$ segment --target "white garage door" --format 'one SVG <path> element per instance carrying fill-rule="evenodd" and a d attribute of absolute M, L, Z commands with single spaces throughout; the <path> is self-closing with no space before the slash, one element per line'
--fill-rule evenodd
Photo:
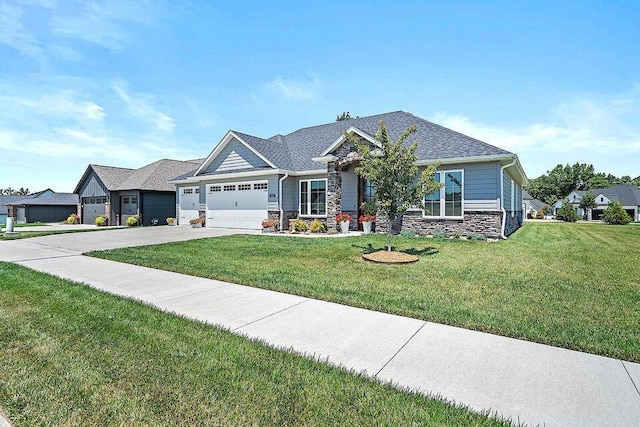
<path fill-rule="evenodd" d="M 248 229 L 260 229 L 262 220 L 267 218 L 268 194 L 268 186 L 267 181 L 258 181 L 254 182 L 244 182 L 207 185 L 207 212 L 206 227 L 218 227 Z"/>
<path fill-rule="evenodd" d="M 199 208 L 200 204 L 199 199 L 199 187 L 185 187 L 180 189 L 179 194 L 179 225 L 189 225 L 189 220 L 199 217 Z"/>

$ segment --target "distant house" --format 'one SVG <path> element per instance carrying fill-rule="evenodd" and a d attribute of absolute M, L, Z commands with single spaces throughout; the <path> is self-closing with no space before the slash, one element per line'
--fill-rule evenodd
<path fill-rule="evenodd" d="M 522 225 L 522 186 L 528 182 L 517 155 L 402 111 L 334 122 L 303 128 L 285 135 L 276 135 L 266 139 L 235 131 L 228 131 L 198 168 L 173 180 L 177 187 L 180 224 L 188 224 L 189 219 L 206 215 L 206 227 L 260 229 L 262 219 L 269 218 L 277 221 L 286 228 L 290 219 L 299 218 L 309 222 L 315 219 L 325 223 L 330 231 L 336 229 L 336 215 L 347 212 L 353 219 L 351 229 L 357 229 L 362 202 L 371 202 L 375 196 L 375 188 L 355 173 L 359 157 L 353 144 L 344 136 L 348 133 L 373 147 L 380 145 L 374 137 L 381 120 L 386 122 L 390 139 L 395 141 L 408 126 L 417 125 L 418 130 L 409 140 L 418 142 L 417 152 L 419 168 L 437 162 L 442 164 L 435 178 L 444 184 L 442 189 L 426 196 L 423 203 L 406 213 L 399 224 L 393 224 L 396 230 L 405 229 L 423 235 L 440 231 L 450 234 L 480 233 L 493 238 L 508 236 Z M 380 218 L 376 224 L 377 231 L 383 231 L 388 225 Z"/>
<path fill-rule="evenodd" d="M 525 214 L 525 218 L 535 218 L 537 213 L 543 208 L 547 207 L 551 208 L 551 206 L 542 201 L 534 199 L 527 191 L 523 190 L 522 200 L 523 206 L 523 211 Z"/>
<path fill-rule="evenodd" d="M 185 161 L 162 159 L 138 169 L 123 168 L 90 164 L 79 181 L 74 191 L 80 200 L 75 210 L 84 224 L 93 224 L 98 216 L 107 216 L 110 225 L 124 225 L 128 217 L 138 215 L 143 225 L 150 225 L 153 219 L 158 219 L 158 224 L 165 224 L 165 218 L 176 216 L 176 197 L 175 186 L 168 183 L 170 179 L 194 169 L 203 160 Z"/>
<path fill-rule="evenodd" d="M 640 221 L 640 187 L 629 185 L 617 185 L 603 189 L 595 189 L 591 190 L 595 197 L 598 206 L 592 210 L 590 220 L 600 220 L 602 213 L 607 207 L 610 202 L 615 201 L 620 202 L 629 215 L 636 221 Z M 580 217 L 584 217 L 585 213 L 579 206 L 583 196 L 589 191 L 579 190 L 574 190 L 567 196 L 566 200 L 573 206 Z M 564 199 L 556 202 L 553 206 L 554 214 L 563 206 Z"/>
<path fill-rule="evenodd" d="M 10 216 L 15 218 L 16 223 L 53 222 L 58 222 L 63 220 L 76 211 L 78 198 L 76 194 L 64 193 L 57 193 L 50 189 L 27 195 L 22 195 L 0 196 L 0 224 L 6 224 L 6 217 Z"/>

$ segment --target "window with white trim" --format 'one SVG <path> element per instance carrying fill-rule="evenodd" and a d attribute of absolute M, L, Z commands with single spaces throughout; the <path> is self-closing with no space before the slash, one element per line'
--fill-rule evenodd
<path fill-rule="evenodd" d="M 235 191 L 236 189 L 236 185 L 224 185 L 223 188 L 224 191 Z"/>
<path fill-rule="evenodd" d="M 250 184 L 239 184 L 238 187 L 238 191 L 242 191 L 251 190 L 252 185 Z"/>
<path fill-rule="evenodd" d="M 425 196 L 424 203 L 424 217 L 446 217 L 459 218 L 463 217 L 463 170 L 451 170 L 449 171 L 438 171 L 435 175 L 435 180 L 445 184 L 438 190 Z"/>
<path fill-rule="evenodd" d="M 268 188 L 268 183 L 256 183 L 254 184 L 253 185 L 253 189 L 256 190 L 267 190 Z"/>
<path fill-rule="evenodd" d="M 218 192 L 222 191 L 222 187 L 218 185 L 214 185 L 216 186 L 210 186 L 209 189 L 209 193 Z"/>
<path fill-rule="evenodd" d="M 184 189 L 183 190 L 183 194 L 191 194 L 193 193 L 193 189 L 191 188 L 186 188 Z"/>
<path fill-rule="evenodd" d="M 301 180 L 299 190 L 299 211 L 301 216 L 326 216 L 327 208 L 326 203 L 327 199 L 326 195 L 327 181 L 326 179 L 319 179 L 315 180 Z"/>

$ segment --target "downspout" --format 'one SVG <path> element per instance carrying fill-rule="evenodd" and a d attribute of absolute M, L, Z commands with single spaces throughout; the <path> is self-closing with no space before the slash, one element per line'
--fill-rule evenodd
<path fill-rule="evenodd" d="M 283 177 L 279 179 L 279 195 L 278 193 L 279 199 L 278 201 L 279 205 L 279 210 L 280 214 L 279 223 L 279 230 L 282 231 L 283 229 L 283 219 L 284 212 L 282 204 L 283 206 L 282 200 L 283 202 L 283 182 L 287 177 L 288 179 L 289 175 L 286 171 Z"/>
<path fill-rule="evenodd" d="M 501 239 L 507 239 L 507 236 L 505 234 L 506 222 L 506 218 L 507 214 L 504 205 L 504 170 L 509 167 L 513 166 L 517 162 L 515 157 L 511 162 L 501 167 L 500 172 L 501 199 L 500 199 L 502 215 L 501 234 Z"/>

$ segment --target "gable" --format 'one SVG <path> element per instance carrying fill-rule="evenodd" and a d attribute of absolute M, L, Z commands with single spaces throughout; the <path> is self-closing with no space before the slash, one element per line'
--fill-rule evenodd
<path fill-rule="evenodd" d="M 86 197 L 107 196 L 108 192 L 93 170 L 91 170 L 84 182 L 80 185 L 80 190 L 77 192 L 80 198 Z"/>
<path fill-rule="evenodd" d="M 217 155 L 211 162 L 211 163 L 204 171 L 205 174 L 210 174 L 222 172 L 227 172 L 237 170 L 249 170 L 259 168 L 269 167 L 269 165 L 246 146 L 233 137 Z"/>

